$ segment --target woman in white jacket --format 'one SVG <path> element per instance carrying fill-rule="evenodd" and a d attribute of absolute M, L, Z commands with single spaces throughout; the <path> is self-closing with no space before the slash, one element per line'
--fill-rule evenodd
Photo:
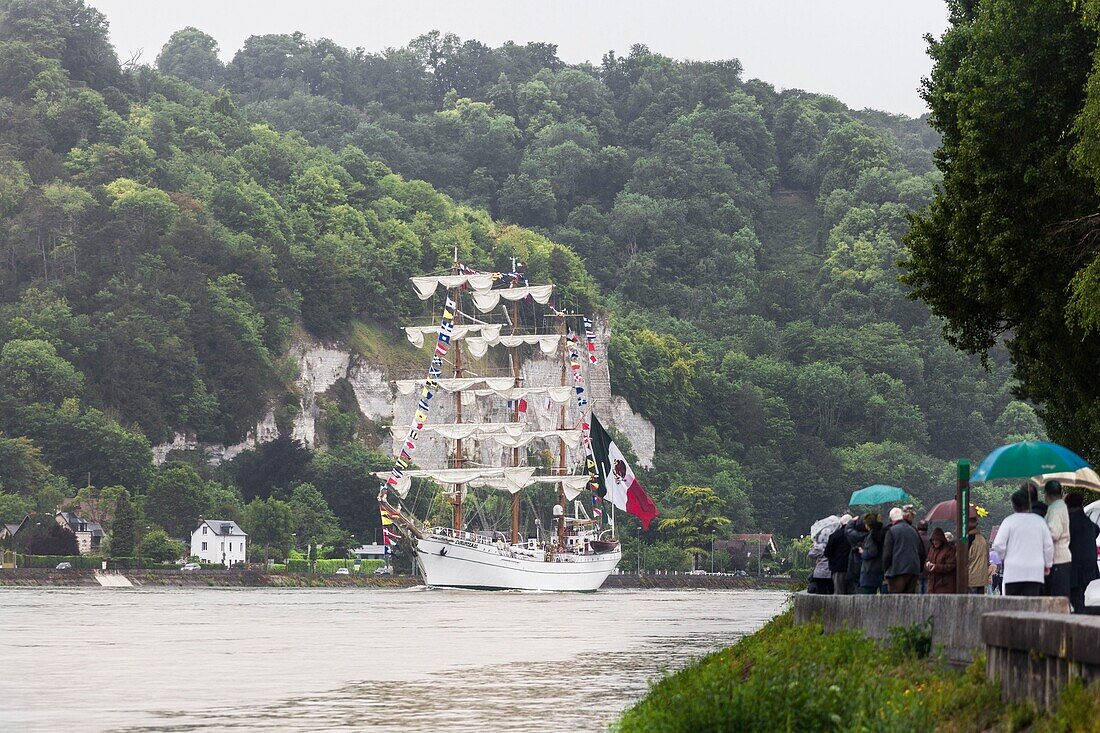
<path fill-rule="evenodd" d="M 1054 547 L 1050 531 L 1043 518 L 1031 512 L 1031 502 L 1026 487 L 1013 492 L 1011 499 L 1014 511 L 1000 526 L 992 549 L 1003 559 L 1003 583 L 1004 595 L 1029 596 L 1042 596 L 1044 592 L 1044 581 L 1053 563 Z"/>

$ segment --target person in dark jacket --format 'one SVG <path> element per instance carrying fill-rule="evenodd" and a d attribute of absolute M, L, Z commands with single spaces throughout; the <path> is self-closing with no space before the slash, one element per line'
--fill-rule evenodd
<path fill-rule="evenodd" d="M 884 576 L 882 553 L 885 537 L 885 530 L 876 513 L 868 513 L 864 518 L 864 525 L 868 533 L 861 547 L 861 558 L 860 589 L 863 594 L 877 594 L 881 592 Z"/>
<path fill-rule="evenodd" d="M 890 593 L 913 594 L 918 592 L 920 571 L 925 562 L 925 554 L 923 545 L 917 532 L 905 518 L 904 509 L 893 508 L 890 512 L 891 525 L 885 535 L 883 554 L 884 570 Z"/>
<path fill-rule="evenodd" d="M 846 578 L 851 547 L 844 530 L 852 518 L 846 514 L 841 517 L 841 524 L 830 536 L 825 548 L 825 556 L 828 560 L 829 568 L 832 575 L 834 594 L 841 595 L 848 593 L 846 586 Z"/>
<path fill-rule="evenodd" d="M 857 514 L 847 526 L 843 528 L 851 549 L 850 550 L 848 566 L 849 570 L 846 576 L 846 593 L 851 594 L 858 593 L 862 561 L 861 553 L 863 544 L 868 534 L 868 530 L 864 525 L 864 519 Z"/>
<path fill-rule="evenodd" d="M 1046 517 L 1048 505 L 1039 499 L 1038 494 L 1038 487 L 1029 481 L 1020 487 L 1027 490 L 1031 507 L 1031 512 L 1045 518 Z"/>
<path fill-rule="evenodd" d="M 1083 509 L 1083 500 L 1081 494 L 1073 493 L 1066 496 L 1064 500 L 1068 510 L 1069 518 L 1071 563 L 1070 578 L 1070 600 L 1075 613 L 1085 613 L 1084 597 L 1087 586 L 1093 581 L 1100 578 L 1100 568 L 1098 568 L 1096 539 L 1100 532 L 1100 527 L 1087 516 Z"/>
<path fill-rule="evenodd" d="M 956 593 L 957 581 L 956 570 L 957 566 L 956 547 L 948 541 L 942 528 L 937 527 L 933 532 L 930 539 L 931 551 L 926 564 L 928 575 L 928 593 L 933 594 L 937 593 L 950 594 Z"/>
<path fill-rule="evenodd" d="M 928 523 L 922 519 L 916 526 L 916 533 L 921 539 L 921 543 L 924 547 L 924 557 L 928 557 L 928 550 L 932 549 L 932 544 L 928 537 Z M 921 593 L 928 593 L 928 572 L 922 564 L 921 569 Z"/>

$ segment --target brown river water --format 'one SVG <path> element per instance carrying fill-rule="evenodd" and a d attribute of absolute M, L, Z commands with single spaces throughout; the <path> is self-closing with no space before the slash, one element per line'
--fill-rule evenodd
<path fill-rule="evenodd" d="M 0 731 L 455 731 L 601 731 L 663 674 L 754 631 L 785 606 L 789 594 L 775 591 L 621 590 L 576 594 L 428 590 L 300 589 L 228 589 L 0 588 Z"/>

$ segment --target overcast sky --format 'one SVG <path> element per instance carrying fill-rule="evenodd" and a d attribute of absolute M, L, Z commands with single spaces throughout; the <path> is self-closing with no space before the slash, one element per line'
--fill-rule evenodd
<path fill-rule="evenodd" d="M 114 43 L 123 62 L 140 49 L 143 61 L 152 62 L 171 33 L 190 24 L 217 38 L 223 59 L 228 60 L 249 35 L 301 31 L 310 37 L 329 37 L 343 46 L 373 51 L 402 46 L 419 34 L 435 29 L 496 46 L 505 41 L 544 41 L 558 44 L 560 58 L 571 63 L 599 60 L 608 49 L 624 55 L 633 43 L 645 43 L 654 51 L 679 59 L 711 60 L 737 58 L 743 63 L 746 78 L 760 78 L 780 88 L 797 88 L 835 95 L 854 109 L 868 107 L 916 116 L 926 110 L 917 90 L 921 79 L 931 70 L 923 35 L 942 33 L 948 21 L 944 0 L 682 0 L 675 2 L 648 0 L 339 0 L 185 0 L 179 3 L 144 0 L 87 0 L 107 15 Z"/>

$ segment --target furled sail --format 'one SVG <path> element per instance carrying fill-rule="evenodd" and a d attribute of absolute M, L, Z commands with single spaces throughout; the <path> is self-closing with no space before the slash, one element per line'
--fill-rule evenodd
<path fill-rule="evenodd" d="M 434 432 L 449 440 L 486 439 L 491 440 L 506 448 L 523 448 L 535 440 L 557 438 L 561 440 L 571 449 L 576 450 L 580 447 L 584 432 L 579 429 L 554 429 L 525 431 L 523 423 L 448 423 L 450 424 L 424 425 L 419 432 Z M 407 432 L 411 426 L 389 426 L 394 432 Z"/>
<path fill-rule="evenodd" d="M 476 377 L 442 378 L 434 380 L 435 386 L 447 392 L 456 392 L 468 390 L 474 387 L 484 385 L 483 389 L 486 389 L 493 393 L 514 388 L 514 377 Z M 408 396 L 425 384 L 426 380 L 422 379 L 409 379 L 407 380 L 397 380 L 395 384 L 399 393 Z"/>
<path fill-rule="evenodd" d="M 494 282 L 492 273 L 472 273 L 466 274 L 410 277 L 418 296 L 422 300 L 427 300 L 435 294 L 437 288 L 440 284 L 446 289 L 467 286 L 472 290 L 476 292 L 489 290 Z"/>
<path fill-rule="evenodd" d="M 586 475 L 567 475 L 557 476 L 541 475 L 539 476 L 532 476 L 521 484 L 509 477 L 488 477 L 476 479 L 467 483 L 468 486 L 476 488 L 488 488 L 503 491 L 514 494 L 523 489 L 538 483 L 561 484 L 567 499 L 571 501 L 581 494 L 589 484 L 590 477 Z"/>
<path fill-rule="evenodd" d="M 456 485 L 460 484 L 481 488 L 490 488 L 514 493 L 538 483 L 561 484 L 568 500 L 576 498 L 587 486 L 590 480 L 589 475 L 535 475 L 535 467 L 526 466 L 522 467 L 485 467 L 450 469 L 413 469 L 407 470 L 394 488 L 402 498 L 406 496 L 411 484 L 411 478 L 430 478 L 440 483 Z M 375 476 L 382 478 L 389 476 L 388 472 L 375 472 Z"/>
<path fill-rule="evenodd" d="M 567 499 L 571 501 L 583 492 L 588 486 L 591 480 L 590 475 L 565 475 L 561 476 L 535 476 L 531 481 L 539 483 L 560 483 Z"/>
<path fill-rule="evenodd" d="M 569 448 L 575 450 L 579 448 L 582 440 L 582 432 L 579 428 L 575 430 L 567 429 L 558 429 L 554 430 L 543 430 L 526 432 L 516 435 L 501 434 L 489 436 L 493 441 L 507 448 L 524 448 L 536 439 L 560 438 Z"/>
<path fill-rule="evenodd" d="M 567 386 L 523 386 L 506 389 L 476 389 L 468 393 L 479 397 L 496 396 L 509 400 L 525 399 L 532 396 L 544 395 L 553 402 L 557 404 L 563 404 L 568 402 L 574 393 L 574 388 Z"/>
<path fill-rule="evenodd" d="M 483 335 L 474 337 L 468 337 L 465 342 L 468 352 L 477 359 L 485 355 L 489 347 L 498 345 L 511 348 L 526 344 L 539 346 L 543 354 L 550 355 L 554 353 L 561 341 L 561 335 L 545 334 L 534 334 L 500 335 L 494 338 L 483 333 Z"/>
<path fill-rule="evenodd" d="M 411 484 L 411 478 L 429 478 L 441 483 L 479 485 L 478 482 L 490 479 L 495 479 L 515 485 L 517 491 L 530 483 L 536 468 L 523 466 L 525 467 L 489 467 L 438 469 L 414 469 L 406 470 L 394 488 L 402 498 L 406 496 Z M 375 472 L 374 475 L 380 478 L 389 477 L 389 472 Z"/>
<path fill-rule="evenodd" d="M 556 404 L 563 404 L 569 401 L 574 393 L 574 388 L 569 386 L 526 386 L 514 387 L 514 377 L 464 377 L 460 378 L 444 378 L 435 380 L 437 388 L 449 392 L 463 392 L 465 396 L 484 397 L 495 396 L 508 400 L 525 399 L 532 396 L 545 395 Z M 412 379 L 408 380 L 397 380 L 395 384 L 399 393 L 403 395 L 411 395 L 427 381 L 423 379 Z"/>
<path fill-rule="evenodd" d="M 468 423 L 456 423 L 428 424 L 420 428 L 420 432 L 435 432 L 447 439 L 454 440 L 483 437 L 504 434 L 514 436 L 520 436 L 524 431 L 524 424 L 518 422 L 496 423 L 488 423 L 470 422 Z M 398 433 L 407 432 L 411 426 L 390 426 L 390 429 Z"/>
<path fill-rule="evenodd" d="M 452 326 L 451 340 L 470 338 L 469 334 L 477 333 L 482 338 L 494 343 L 500 338 L 501 324 L 465 324 Z M 423 347 L 426 336 L 435 336 L 438 331 L 438 326 L 411 326 L 403 328 L 410 343 L 417 348 Z"/>
<path fill-rule="evenodd" d="M 487 312 L 496 308 L 502 298 L 509 301 L 517 301 L 530 296 L 535 302 L 545 305 L 549 300 L 554 287 L 551 283 L 544 285 L 525 286 L 475 292 L 472 296 L 476 307 L 482 312 Z"/>

